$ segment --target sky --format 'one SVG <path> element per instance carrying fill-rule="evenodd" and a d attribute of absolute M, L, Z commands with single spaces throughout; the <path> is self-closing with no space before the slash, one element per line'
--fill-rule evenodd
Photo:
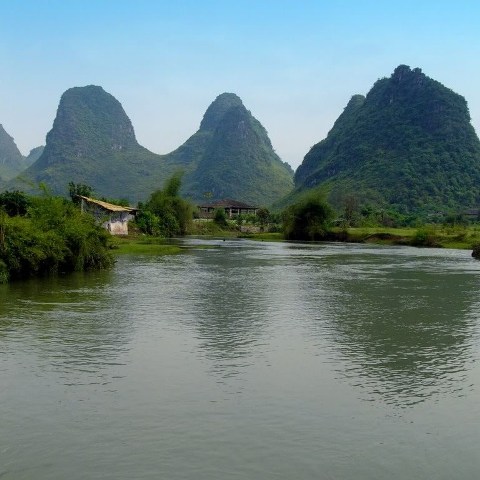
<path fill-rule="evenodd" d="M 402 64 L 421 68 L 425 74 L 465 97 L 468 103 L 473 126 L 480 134 L 480 2 L 468 0 L 396 0 L 339 0 L 335 1 L 283 0 L 14 0 L 0 0 L 0 123 L 13 138 L 23 154 L 45 143 L 45 136 L 51 128 L 62 92 L 74 86 L 99 85 L 119 100 L 133 124 L 139 143 L 155 153 L 167 153 L 179 146 L 197 130 L 207 106 L 222 92 L 233 92 L 240 96 L 245 106 L 266 127 L 274 148 L 281 158 L 296 169 L 309 149 L 324 138 L 353 94 L 367 94 L 376 79 L 390 76 L 396 66 Z"/>

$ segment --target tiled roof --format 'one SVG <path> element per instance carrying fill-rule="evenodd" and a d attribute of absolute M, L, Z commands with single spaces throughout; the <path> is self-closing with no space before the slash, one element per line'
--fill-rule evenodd
<path fill-rule="evenodd" d="M 202 208 L 229 208 L 250 209 L 254 209 L 258 207 L 249 205 L 243 202 L 238 201 L 231 199 L 224 199 L 216 201 L 206 204 L 197 205 Z"/>

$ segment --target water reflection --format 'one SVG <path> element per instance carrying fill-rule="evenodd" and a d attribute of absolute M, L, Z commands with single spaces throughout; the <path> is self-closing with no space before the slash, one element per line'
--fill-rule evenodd
<path fill-rule="evenodd" d="M 98 381 L 98 374 L 103 369 L 119 363 L 118 357 L 128 346 L 131 330 L 122 303 L 127 301 L 121 284 L 114 282 L 114 274 L 110 270 L 101 272 L 79 273 L 62 277 L 25 281 L 0 286 L 0 338 L 4 349 L 21 362 L 23 353 L 25 362 L 31 361 L 31 355 L 37 355 L 39 370 L 52 368 L 63 374 L 65 384 Z"/>
<path fill-rule="evenodd" d="M 409 249 L 397 249 L 347 245 L 279 244 L 271 245 L 227 242 L 218 244 L 216 250 L 201 253 L 196 257 L 195 288 L 193 315 L 196 334 L 205 357 L 213 361 L 213 371 L 222 377 L 236 375 L 264 355 L 268 356 L 271 340 L 286 331 L 294 337 L 298 330 L 307 327 L 308 334 L 304 344 L 290 344 L 288 348 L 302 352 L 311 341 L 316 342 L 317 354 L 325 364 L 332 364 L 339 378 L 345 379 L 357 388 L 363 398 L 403 406 L 411 405 L 436 395 L 446 393 L 460 396 L 466 394 L 464 381 L 476 357 L 477 302 L 472 293 L 478 289 L 479 265 L 471 263 L 470 257 L 461 252 Z"/>
<path fill-rule="evenodd" d="M 248 255 L 249 249 L 237 242 L 227 241 L 214 250 L 205 251 L 196 257 L 197 267 L 195 275 L 195 288 L 196 294 L 192 305 L 195 313 L 194 329 L 200 342 L 199 346 L 206 358 L 213 362 L 213 370 L 222 378 L 236 375 L 245 367 L 251 364 L 253 354 L 258 351 L 268 318 L 266 306 L 268 299 L 267 290 L 263 282 L 265 269 L 269 267 L 268 259 L 258 261 Z"/>
<path fill-rule="evenodd" d="M 342 358 L 344 365 L 339 373 L 361 389 L 366 399 L 377 400 L 379 396 L 386 402 L 402 406 L 411 405 L 442 393 L 461 395 L 467 394 L 463 382 L 475 356 L 473 345 L 477 342 L 476 331 L 479 316 L 471 315 L 477 302 L 471 294 L 478 289 L 478 272 L 463 271 L 460 259 L 430 256 L 419 259 L 390 258 L 366 252 L 362 255 L 338 258 L 336 265 L 320 283 L 320 289 L 331 291 L 331 303 L 323 308 L 323 314 L 314 318 L 318 335 L 327 335 L 335 358 Z"/>
<path fill-rule="evenodd" d="M 100 272 L 0 286 L 0 351 L 8 358 L 30 362 L 41 369 L 52 367 L 64 374 L 65 383 L 98 382 L 99 372 L 110 368 L 108 375 L 118 374 L 111 367 L 122 363 L 133 342 L 137 349 L 156 348 L 155 342 L 172 342 L 171 349 L 177 351 L 187 345 L 188 353 L 205 360 L 211 372 L 220 383 L 275 360 L 285 352 L 293 360 L 316 354 L 321 368 L 333 368 L 337 377 L 354 385 L 362 398 L 403 406 L 410 405 L 443 393 L 462 395 L 467 393 L 466 377 L 478 355 L 478 303 L 472 293 L 478 290 L 480 263 L 472 264 L 467 254 L 428 250 L 396 249 L 342 245 L 263 244 L 251 242 L 220 241 L 211 243 L 214 248 L 166 258 L 122 258 L 113 272 Z"/>

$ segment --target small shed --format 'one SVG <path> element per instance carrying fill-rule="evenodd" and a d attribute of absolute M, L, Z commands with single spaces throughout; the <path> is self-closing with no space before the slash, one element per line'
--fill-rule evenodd
<path fill-rule="evenodd" d="M 224 199 L 205 204 L 197 205 L 199 212 L 200 218 L 213 218 L 215 210 L 220 209 L 224 209 L 226 215 L 230 218 L 235 217 L 239 215 L 249 215 L 251 214 L 256 215 L 258 207 L 254 206 L 238 201 L 230 199 Z"/>
<path fill-rule="evenodd" d="M 128 222 L 134 218 L 138 209 L 130 207 L 121 206 L 79 195 L 78 197 L 81 199 L 81 206 L 82 212 L 88 212 L 92 214 L 100 224 L 113 235 L 128 235 Z"/>

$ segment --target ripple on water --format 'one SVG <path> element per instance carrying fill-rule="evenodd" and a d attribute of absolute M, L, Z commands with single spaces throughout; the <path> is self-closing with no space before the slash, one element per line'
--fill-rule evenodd
<path fill-rule="evenodd" d="M 112 272 L 12 285 L 0 292 L 1 455 L 7 459 L 2 467 L 12 478 L 70 478 L 77 472 L 92 478 L 103 475 L 118 478 L 226 478 L 313 478 L 321 472 L 332 478 L 440 478 L 453 461 L 457 470 L 471 466 L 480 468 L 474 446 L 480 441 L 478 430 L 461 418 L 473 419 L 478 412 L 479 306 L 476 294 L 480 278 L 480 262 L 473 263 L 466 252 L 333 244 L 272 244 L 226 240 L 209 242 L 212 247 L 169 257 L 121 257 Z"/>

